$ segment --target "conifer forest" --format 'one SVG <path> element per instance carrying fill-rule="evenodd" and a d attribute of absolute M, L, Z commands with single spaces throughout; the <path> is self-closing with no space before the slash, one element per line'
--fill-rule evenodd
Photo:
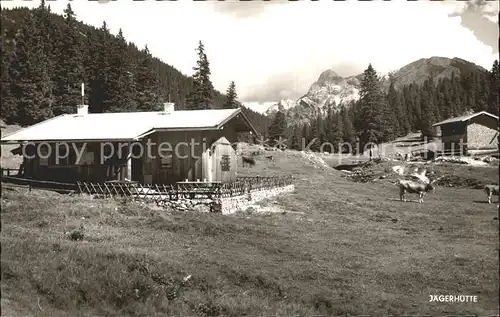
<path fill-rule="evenodd" d="M 50 6 L 43 3 L 36 9 L 18 8 L 1 11 L 1 17 L 3 42 L 1 47 L 2 57 L 1 91 L 2 97 L 2 110 L 1 117 L 7 124 L 31 125 L 61 114 L 76 112 L 76 104 L 81 104 L 81 83 L 84 83 L 85 101 L 91 113 L 127 111 L 152 111 L 159 110 L 164 102 L 174 102 L 177 110 L 237 107 L 241 105 L 237 100 L 235 83 L 228 83 L 229 98 L 214 89 L 209 77 L 210 73 L 209 63 L 202 42 L 196 49 L 200 60 L 193 62 L 194 76 L 186 76 L 170 65 L 152 56 L 147 47 L 140 48 L 126 40 L 121 31 L 117 36 L 111 34 L 105 22 L 99 29 L 78 21 L 69 3 L 63 16 L 51 12 Z M 243 110 L 258 130 L 267 131 L 268 118 L 243 106 Z"/>
<path fill-rule="evenodd" d="M 388 90 L 382 89 L 381 80 L 371 64 L 364 72 L 359 100 L 339 105 L 328 105 L 328 110 L 304 122 L 293 122 L 282 112 L 269 116 L 263 115 L 243 106 L 237 99 L 237 85 L 233 82 L 228 83 L 226 94 L 215 90 L 210 80 L 210 63 L 201 40 L 195 48 L 199 59 L 193 62 L 193 76 L 186 76 L 172 66 L 151 55 L 147 47 L 140 48 L 126 40 L 121 31 L 116 35 L 111 34 L 105 21 L 99 29 L 79 22 L 69 3 L 63 15 L 52 14 L 50 7 L 43 2 L 37 9 L 18 8 L 1 11 L 3 44 L 1 48 L 2 58 L 2 110 L 1 117 L 7 124 L 31 125 L 61 114 L 74 112 L 76 105 L 81 103 L 81 82 L 85 88 L 85 101 L 91 113 L 126 111 L 157 111 L 163 102 L 176 103 L 176 110 L 223 108 L 240 107 L 262 135 L 268 139 L 287 138 L 288 148 L 299 149 L 304 139 L 308 143 L 316 138 L 310 149 L 318 151 L 320 143 L 327 142 L 335 144 L 342 142 L 380 143 L 389 141 L 413 131 L 421 131 L 423 136 L 432 137 L 432 123 L 469 112 L 487 111 L 498 116 L 499 72 L 498 60 L 494 62 L 490 70 L 475 69 L 447 78 L 430 78 L 422 85 L 413 84 L 397 88 L 392 83 Z"/>

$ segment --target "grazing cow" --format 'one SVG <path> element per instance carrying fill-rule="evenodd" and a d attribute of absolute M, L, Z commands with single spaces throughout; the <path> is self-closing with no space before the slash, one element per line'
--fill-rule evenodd
<path fill-rule="evenodd" d="M 245 167 L 245 163 L 249 164 L 251 166 L 255 166 L 256 163 L 255 162 L 254 158 L 246 156 L 242 156 L 243 167 L 244 165 Z"/>
<path fill-rule="evenodd" d="M 436 180 L 426 183 L 423 184 L 408 180 L 400 180 L 399 179 L 398 184 L 400 188 L 400 200 L 402 201 L 406 201 L 404 197 L 406 192 L 410 193 L 414 193 L 419 195 L 419 203 L 423 203 L 423 198 L 427 192 L 431 191 L 435 192 L 435 188 L 433 184 L 437 181 Z"/>
<path fill-rule="evenodd" d="M 491 203 L 492 194 L 493 195 L 499 196 L 499 186 L 497 185 L 485 185 L 484 188 L 484 190 L 488 198 L 488 203 Z"/>

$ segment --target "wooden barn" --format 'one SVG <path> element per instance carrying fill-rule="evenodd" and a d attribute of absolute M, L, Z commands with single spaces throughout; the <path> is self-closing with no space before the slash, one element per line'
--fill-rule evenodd
<path fill-rule="evenodd" d="M 476 113 L 448 119 L 433 125 L 437 130 L 437 134 L 441 136 L 443 154 L 448 155 L 468 155 L 481 153 L 496 152 L 498 149 L 498 131 L 499 117 L 484 111 Z"/>
<path fill-rule="evenodd" d="M 181 181 L 191 181 L 230 182 L 236 180 L 237 166 L 237 158 L 234 146 L 241 134 L 258 134 L 241 109 L 224 109 L 176 111 L 173 103 L 165 103 L 163 111 L 152 112 L 100 113 L 88 113 L 88 105 L 78 106 L 77 114 L 65 114 L 28 127 L 1 139 L 1 143 L 20 143 L 17 153 L 23 155 L 22 176 L 28 178 L 63 182 L 90 181 L 95 182 L 114 181 L 134 181 L 144 184 L 171 184 Z"/>

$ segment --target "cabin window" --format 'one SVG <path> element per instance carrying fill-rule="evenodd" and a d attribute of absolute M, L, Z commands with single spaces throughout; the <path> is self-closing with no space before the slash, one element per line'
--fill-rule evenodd
<path fill-rule="evenodd" d="M 102 146 L 102 156 L 108 158 L 113 154 L 112 152 L 113 148 L 112 146 Z"/>
<path fill-rule="evenodd" d="M 94 160 L 95 150 L 90 144 L 86 146 L 78 144 L 76 147 L 78 152 L 81 156 L 79 158 L 77 155 L 74 160 L 76 165 L 90 165 L 94 164 Z M 76 145 L 72 145 L 70 150 L 76 154 L 74 147 Z"/>
<path fill-rule="evenodd" d="M 42 166 L 47 166 L 49 165 L 48 148 L 46 147 L 39 147 L 39 156 L 40 154 L 39 161 L 40 162 L 39 165 Z"/>
<path fill-rule="evenodd" d="M 81 161 L 76 163 L 83 165 L 87 164 L 90 165 L 94 163 L 94 152 L 93 152 L 88 151 L 84 152 L 83 157 L 79 160 Z"/>
<path fill-rule="evenodd" d="M 49 163 L 56 165 L 72 165 L 76 164 L 77 155 L 76 154 L 75 150 L 69 146 L 68 147 L 64 146 L 60 146 L 59 148 L 59 152 L 57 154 L 55 150 L 53 155 L 51 155 L 51 162 Z M 59 156 L 59 160 L 57 163 L 56 156 L 57 155 Z"/>
<path fill-rule="evenodd" d="M 161 159 L 161 168 L 164 169 L 172 169 L 172 162 L 173 156 L 171 151 L 165 151 L 167 152 L 162 152 Z"/>
<path fill-rule="evenodd" d="M 224 171 L 229 171 L 230 169 L 230 156 L 228 155 L 222 155 L 221 160 L 221 170 Z"/>

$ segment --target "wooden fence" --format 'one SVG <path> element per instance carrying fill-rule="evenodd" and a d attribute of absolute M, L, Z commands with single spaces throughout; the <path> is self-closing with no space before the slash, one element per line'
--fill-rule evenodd
<path fill-rule="evenodd" d="M 19 170 L 17 169 L 4 168 L 0 168 L 0 176 L 13 176 L 18 175 Z"/>
<path fill-rule="evenodd" d="M 21 178 L 13 176 L 1 176 L 1 183 L 14 187 L 20 187 L 27 188 L 29 192 L 32 188 L 50 190 L 62 193 L 82 193 L 91 195 L 98 198 L 106 198 L 129 197 L 136 199 L 143 199 L 152 200 L 160 205 L 167 201 L 173 201 L 181 199 L 216 199 L 237 196 L 247 194 L 254 190 L 261 190 L 277 188 L 293 184 L 293 176 L 269 177 L 238 177 L 235 182 L 225 183 L 213 183 L 195 182 L 183 184 L 167 185 L 143 185 L 132 182 L 107 182 L 101 183 L 79 182 L 75 184 Z"/>
<path fill-rule="evenodd" d="M 0 178 L 1 184 L 8 184 L 13 187 L 23 187 L 28 188 L 29 192 L 33 188 L 38 189 L 55 191 L 61 193 L 75 193 L 77 188 L 76 184 L 55 182 L 49 181 L 45 181 L 23 178 L 18 177 L 14 176 L 6 176 L 2 175 Z"/>
<path fill-rule="evenodd" d="M 77 182 L 78 192 L 104 198 L 109 197 L 131 197 L 135 199 L 151 199 L 158 203 L 166 201 L 172 201 L 185 198 L 190 199 L 209 199 L 231 197 L 246 194 L 253 190 L 258 190 L 271 189 L 293 184 L 293 178 L 290 176 L 282 177 L 238 177 L 235 182 L 225 183 L 195 183 L 168 185 L 143 185 L 131 182 L 96 183 L 82 182 Z"/>

